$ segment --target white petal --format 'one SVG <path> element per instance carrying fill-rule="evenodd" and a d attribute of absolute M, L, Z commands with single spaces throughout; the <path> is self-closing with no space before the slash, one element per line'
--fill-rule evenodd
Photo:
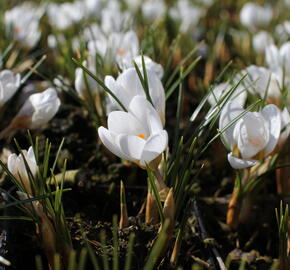
<path fill-rule="evenodd" d="M 30 169 L 32 174 L 35 176 L 37 171 L 37 166 L 34 152 L 32 147 L 29 147 L 28 151 L 27 152 L 27 156 L 25 157 Z"/>
<path fill-rule="evenodd" d="M 157 112 L 149 102 L 147 101 L 148 102 L 147 113 L 147 126 L 149 127 L 150 133 L 150 134 L 154 134 L 159 132 L 164 129 L 163 128 L 162 123 L 160 117 Z"/>
<path fill-rule="evenodd" d="M 148 81 L 150 97 L 151 97 L 153 104 L 155 108 L 159 114 L 165 116 L 165 92 L 161 81 L 156 74 L 156 73 L 149 69 L 148 68 L 147 73 Z"/>
<path fill-rule="evenodd" d="M 144 60 L 146 68 L 146 72 L 148 70 L 154 71 L 160 80 L 163 77 L 164 71 L 163 67 L 159 64 L 155 62 L 149 57 L 144 55 Z M 140 55 L 136 57 L 135 56 L 134 60 L 140 69 L 141 70 L 143 71 L 142 66 L 142 56 Z"/>
<path fill-rule="evenodd" d="M 142 122 L 139 122 L 132 114 L 121 111 L 114 111 L 109 114 L 108 119 L 108 128 L 109 130 L 118 134 L 122 133 L 124 134 L 133 135 L 137 135 L 142 134 L 147 137 L 149 135 L 147 130 L 142 126 Z"/>
<path fill-rule="evenodd" d="M 117 135 L 103 127 L 99 127 L 98 129 L 98 133 L 100 138 L 102 142 L 106 147 L 107 149 L 117 156 L 123 159 L 131 161 L 131 160 L 130 156 L 127 155 L 121 151 L 119 147 L 116 143 L 116 139 Z"/>
<path fill-rule="evenodd" d="M 221 130 L 225 128 L 228 124 L 232 122 L 232 125 L 229 127 L 223 132 L 223 136 L 227 144 L 231 145 L 232 146 L 236 143 L 233 137 L 233 133 L 236 123 L 233 122 L 244 110 L 237 102 L 233 101 L 229 101 L 228 103 L 224 105 L 223 109 L 222 109 L 219 121 L 219 129 Z"/>
<path fill-rule="evenodd" d="M 288 109 L 285 107 L 282 112 L 281 115 L 281 132 L 279 140 L 279 145 L 281 145 L 286 141 L 289 136 L 290 132 L 290 115 Z"/>
<path fill-rule="evenodd" d="M 130 68 L 126 70 L 116 79 L 117 86 L 116 87 L 118 88 L 116 92 L 117 96 L 125 107 L 128 108 L 129 105 L 134 96 L 138 95 L 142 95 L 145 96 L 145 93 L 137 73 L 135 69 L 134 68 Z"/>
<path fill-rule="evenodd" d="M 254 160 L 250 160 L 242 159 L 235 157 L 232 152 L 228 154 L 228 160 L 231 166 L 235 169 L 242 169 L 254 166 L 259 161 Z"/>
<path fill-rule="evenodd" d="M 259 32 L 253 36 L 252 41 L 254 50 L 258 53 L 264 53 L 267 46 L 268 46 L 274 43 L 272 36 L 267 32 L 265 31 L 261 31 Z"/>
<path fill-rule="evenodd" d="M 153 135 L 147 140 L 145 145 L 143 151 L 141 158 L 141 162 L 140 160 L 141 165 L 146 165 L 147 162 L 147 164 L 159 156 L 166 148 L 168 144 L 168 135 L 166 131 L 164 130 L 157 134 Z"/>
<path fill-rule="evenodd" d="M 280 64 L 284 69 L 285 67 L 285 72 L 288 73 L 290 72 L 290 42 L 285 42 L 281 47 L 279 52 L 280 54 Z"/>
<path fill-rule="evenodd" d="M 220 83 L 222 84 L 215 85 L 208 97 L 208 102 L 209 102 L 211 106 L 215 106 L 221 97 L 231 89 L 231 85 L 228 83 Z"/>
<path fill-rule="evenodd" d="M 49 88 L 42 93 L 40 93 L 34 94 L 29 97 L 29 100 L 33 106 L 34 112 L 32 116 L 32 121 L 31 128 L 37 128 L 51 120 L 57 112 L 59 108 L 60 104 L 60 101 L 57 95 L 57 94 L 56 90 L 52 88 Z"/>
<path fill-rule="evenodd" d="M 144 139 L 140 138 L 137 136 L 128 135 L 124 134 L 120 134 L 122 135 L 118 135 L 117 140 L 119 146 L 122 152 L 129 156 L 131 160 L 135 160 L 139 161 L 140 160 L 143 149 L 146 142 Z"/>
<path fill-rule="evenodd" d="M 257 93 L 264 97 L 264 93 L 266 92 L 269 81 L 271 76 L 271 71 L 263 67 L 259 67 L 254 65 L 252 65 L 243 70 L 249 75 L 244 79 L 246 88 L 248 88 L 251 93 Z"/>
<path fill-rule="evenodd" d="M 261 113 L 267 122 L 268 127 L 270 135 L 268 144 L 267 145 L 264 150 L 265 150 L 265 156 L 269 155 L 274 149 L 278 142 L 280 136 L 281 126 L 281 115 L 280 111 L 277 107 L 276 105 L 271 104 L 266 106 L 265 106 L 261 112 Z"/>
<path fill-rule="evenodd" d="M 14 153 L 12 154 L 10 154 L 8 158 L 7 165 L 8 168 L 11 173 L 16 177 L 18 172 L 17 157 L 18 156 Z"/>
<path fill-rule="evenodd" d="M 261 114 L 257 112 L 247 112 L 238 122 L 234 130 L 234 135 L 235 141 L 238 141 L 237 145 L 240 152 L 243 158 L 251 158 L 266 147 L 269 141 L 270 133 L 265 120 Z"/>
<path fill-rule="evenodd" d="M 272 71 L 275 71 L 279 69 L 280 65 L 279 61 L 280 57 L 278 48 L 274 45 L 270 45 L 270 46 L 266 48 L 266 61 L 269 67 Z"/>
<path fill-rule="evenodd" d="M 150 102 L 146 100 L 147 99 L 143 96 L 135 96 L 132 100 L 129 107 L 129 112 L 136 116 L 136 117 L 142 125 L 144 129 L 146 129 L 147 135 L 151 134 L 156 133 L 163 129 L 162 126 L 161 120 L 155 109 L 153 107 Z"/>

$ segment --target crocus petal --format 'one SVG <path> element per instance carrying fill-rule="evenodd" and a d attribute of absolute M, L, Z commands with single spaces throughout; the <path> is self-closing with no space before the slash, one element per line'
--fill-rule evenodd
<path fill-rule="evenodd" d="M 168 136 L 167 131 L 163 130 L 158 134 L 152 135 L 146 142 L 141 157 L 140 164 L 144 166 L 159 156 L 166 148 L 168 144 Z"/>
<path fill-rule="evenodd" d="M 20 74 L 14 74 L 12 71 L 8 70 L 4 70 L 0 72 L 0 106 L 7 102 L 15 93 L 17 90 L 20 84 Z"/>
<path fill-rule="evenodd" d="M 223 97 L 228 94 L 228 93 L 232 88 L 234 86 L 226 82 L 224 83 L 222 83 L 215 86 L 214 87 L 208 97 L 208 102 L 212 105 L 210 106 L 215 106 L 219 100 Z M 244 86 L 240 84 L 232 94 L 230 98 L 230 100 L 234 100 L 241 106 L 243 106 L 245 103 L 247 96 L 247 92 Z"/>
<path fill-rule="evenodd" d="M 37 128 L 45 124 L 52 119 L 57 112 L 59 108 L 60 104 L 60 101 L 54 88 L 49 88 L 42 93 L 40 93 L 34 94 L 29 97 L 29 101 L 31 102 L 34 112 L 33 111 L 32 119 L 31 128 Z"/>
<path fill-rule="evenodd" d="M 103 127 L 99 127 L 98 129 L 98 133 L 100 138 L 102 142 L 105 146 L 110 151 L 117 156 L 123 159 L 131 161 L 133 160 L 127 155 L 121 151 L 119 147 L 116 143 L 116 137 L 117 135 L 107 129 Z"/>
<path fill-rule="evenodd" d="M 146 71 L 149 70 L 154 71 L 160 80 L 163 77 L 164 71 L 163 67 L 159 64 L 154 62 L 150 57 L 143 55 L 146 69 Z M 134 60 L 137 65 L 138 65 L 139 69 L 143 71 L 142 64 L 142 56 L 140 55 L 136 57 L 135 56 Z"/>
<path fill-rule="evenodd" d="M 242 169 L 254 166 L 259 161 L 254 160 L 250 160 L 242 159 L 235 157 L 232 152 L 228 154 L 228 160 L 231 166 L 235 169 Z"/>
<path fill-rule="evenodd" d="M 147 124 L 149 128 L 151 134 L 154 134 L 160 132 L 163 128 L 162 123 L 160 117 L 157 113 L 156 111 L 151 104 L 148 104 L 147 111 Z M 148 100 L 147 102 L 149 103 Z"/>
<path fill-rule="evenodd" d="M 286 141 L 289 136 L 290 132 L 290 115 L 288 109 L 285 107 L 281 113 L 281 132 L 279 140 L 279 146 L 280 146 Z"/>
<path fill-rule="evenodd" d="M 237 123 L 234 130 L 234 138 L 237 143 L 238 148 L 243 158 L 251 158 L 259 152 L 265 148 L 269 141 L 269 130 L 266 124 L 265 120 L 261 114 L 257 112 L 247 112 Z"/>
<path fill-rule="evenodd" d="M 156 73 L 149 69 L 148 68 L 147 73 L 148 81 L 150 97 L 151 97 L 154 107 L 160 115 L 165 116 L 165 92 L 161 81 L 156 74 Z"/>
<path fill-rule="evenodd" d="M 151 104 L 148 102 L 144 96 L 136 95 L 138 96 L 133 97 L 132 101 L 130 103 L 128 110 L 130 114 L 134 115 L 146 130 L 149 135 L 149 129 L 147 125 L 147 109 Z M 149 105 L 147 104 L 149 103 Z"/>
<path fill-rule="evenodd" d="M 264 150 L 265 152 L 265 156 L 269 155 L 274 149 L 276 146 L 278 142 L 280 136 L 281 126 L 281 115 L 280 111 L 277 107 L 276 105 L 271 104 L 266 106 L 265 106 L 261 112 L 261 113 L 265 119 L 268 126 L 269 132 L 270 138 L 269 136 L 269 141 L 267 145 Z"/>
<path fill-rule="evenodd" d="M 242 83 L 244 83 L 246 88 L 252 93 L 257 93 L 263 96 L 267 88 L 271 75 L 271 74 L 270 70 L 266 69 L 266 68 L 253 65 L 252 65 L 248 67 L 241 73 L 249 74 L 248 75 Z"/>
<path fill-rule="evenodd" d="M 284 69 L 287 74 L 289 74 L 290 70 L 290 63 L 289 65 L 290 57 L 290 42 L 285 42 L 281 47 L 279 52 L 280 56 L 280 66 Z"/>
<path fill-rule="evenodd" d="M 231 146 L 235 145 L 235 141 L 233 137 L 233 133 L 236 123 L 232 122 L 245 110 L 235 101 L 230 101 L 226 104 L 225 104 L 222 110 L 219 121 L 219 129 L 222 130 L 229 124 L 231 123 L 233 124 L 229 127 L 223 132 L 223 136 L 227 144 Z"/>
<path fill-rule="evenodd" d="M 109 114 L 108 119 L 108 128 L 109 130 L 118 134 L 123 133 L 125 133 L 129 135 L 135 135 L 142 134 L 146 136 L 148 136 L 148 134 L 147 130 L 142 127 L 142 122 L 140 122 L 131 114 L 121 111 L 114 111 Z"/>
<path fill-rule="evenodd" d="M 136 161 L 134 160 L 138 161 L 140 160 L 143 149 L 146 142 L 145 140 L 136 136 L 124 134 L 120 134 L 117 138 L 117 142 L 119 146 L 121 151 L 126 155 L 130 157 L 131 160 Z"/>
<path fill-rule="evenodd" d="M 277 71 L 279 69 L 280 65 L 279 61 L 280 57 L 278 48 L 274 45 L 270 45 L 270 46 L 266 48 L 266 61 L 269 67 L 272 71 Z"/>
<path fill-rule="evenodd" d="M 16 154 L 12 154 L 10 155 L 9 156 L 7 162 L 7 166 L 10 172 L 15 176 L 16 176 L 18 172 L 17 160 L 17 156 Z"/>
<path fill-rule="evenodd" d="M 111 76 L 106 76 L 105 79 L 105 84 L 115 95 L 120 101 L 125 108 L 128 108 L 129 104 L 129 100 L 125 97 L 124 93 L 125 91 L 122 85 L 118 84 L 116 80 Z M 109 102 L 111 103 L 111 107 L 121 110 L 122 109 L 118 102 L 110 95 L 109 96 Z"/>
<path fill-rule="evenodd" d="M 158 133 L 159 132 L 163 129 L 162 126 L 161 120 L 155 109 L 153 107 L 150 102 L 146 100 L 147 99 L 143 96 L 135 96 L 132 100 L 129 107 L 129 112 L 136 116 L 136 117 L 143 126 L 147 131 L 148 134 Z"/>

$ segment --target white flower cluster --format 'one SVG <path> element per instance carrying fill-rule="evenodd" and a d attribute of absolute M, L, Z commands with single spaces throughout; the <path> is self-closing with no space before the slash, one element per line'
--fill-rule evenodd
<path fill-rule="evenodd" d="M 225 82 L 214 86 L 208 96 L 208 101 L 213 108 L 223 105 L 220 118 L 219 129 L 223 131 L 223 136 L 225 144 L 229 147 L 231 151 L 228 155 L 228 159 L 232 167 L 238 169 L 254 166 L 259 160 L 263 159 L 279 150 L 289 137 L 290 131 L 290 116 L 289 111 L 290 97 L 285 101 L 285 91 L 289 92 L 290 82 L 290 42 L 285 42 L 278 48 L 274 43 L 274 38 L 269 33 L 262 29 L 268 26 L 273 17 L 273 12 L 271 6 L 260 6 L 256 3 L 248 2 L 243 7 L 240 12 L 240 23 L 254 33 L 253 38 L 253 48 L 257 52 L 265 55 L 265 66 L 261 66 L 251 65 L 242 70 L 229 82 Z M 261 111 L 255 112 L 247 111 L 243 109 L 249 95 L 257 95 L 268 103 Z M 283 32 L 286 33 L 289 29 L 287 22 L 283 23 Z M 228 100 L 226 103 L 222 100 Z M 279 25 L 281 31 L 281 25 Z"/>

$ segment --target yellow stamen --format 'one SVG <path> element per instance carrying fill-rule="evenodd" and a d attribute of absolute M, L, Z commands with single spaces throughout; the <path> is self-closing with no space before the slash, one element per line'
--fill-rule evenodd
<path fill-rule="evenodd" d="M 233 150 L 232 148 L 232 153 L 233 151 L 234 156 L 240 158 L 240 152 L 237 146 L 238 145 L 234 145 Z"/>

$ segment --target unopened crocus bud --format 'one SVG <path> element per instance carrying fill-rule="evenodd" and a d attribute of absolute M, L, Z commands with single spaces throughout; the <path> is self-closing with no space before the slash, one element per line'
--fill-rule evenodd
<path fill-rule="evenodd" d="M 77 92 L 81 99 L 86 100 L 86 101 L 90 100 L 90 92 L 94 97 L 94 93 L 99 89 L 97 82 L 90 76 L 84 72 L 82 68 L 76 68 L 75 73 L 75 88 Z M 92 73 L 96 73 L 95 72 L 91 70 Z M 86 63 L 84 63 L 84 66 L 86 66 Z"/>
<path fill-rule="evenodd" d="M 14 74 L 12 71 L 8 70 L 4 70 L 0 72 L 0 107 L 4 105 L 15 93 L 20 85 L 20 74 Z"/>
<path fill-rule="evenodd" d="M 267 47 L 274 43 L 274 41 L 270 34 L 268 32 L 264 31 L 261 31 L 259 32 L 253 36 L 252 41 L 254 50 L 258 53 L 264 53 Z"/>
<path fill-rule="evenodd" d="M 21 129 L 35 129 L 39 128 L 49 122 L 54 116 L 57 112 L 61 103 L 54 88 L 49 88 L 41 93 L 33 94 L 28 98 L 18 113 L 11 122 L 9 126 L 0 133 L 0 138 L 6 137 L 10 136 L 10 133 L 16 130 Z"/>
<path fill-rule="evenodd" d="M 49 88 L 41 93 L 34 94 L 29 97 L 20 110 L 16 117 L 21 117 L 26 116 L 30 118 L 30 125 L 26 128 L 34 129 L 38 128 L 49 122 L 54 116 L 57 112 L 61 103 L 59 98 L 58 98 L 56 90 L 53 88 Z"/>
<path fill-rule="evenodd" d="M 37 165 L 34 152 L 32 147 L 31 147 L 27 150 L 22 150 L 22 154 L 17 155 L 13 153 L 9 155 L 8 159 L 7 164 L 9 170 L 17 180 L 22 187 L 26 193 L 31 194 L 32 192 L 30 180 L 28 174 L 29 176 L 24 160 L 24 158 L 29 168 L 32 175 L 35 176 L 37 172 Z"/>

